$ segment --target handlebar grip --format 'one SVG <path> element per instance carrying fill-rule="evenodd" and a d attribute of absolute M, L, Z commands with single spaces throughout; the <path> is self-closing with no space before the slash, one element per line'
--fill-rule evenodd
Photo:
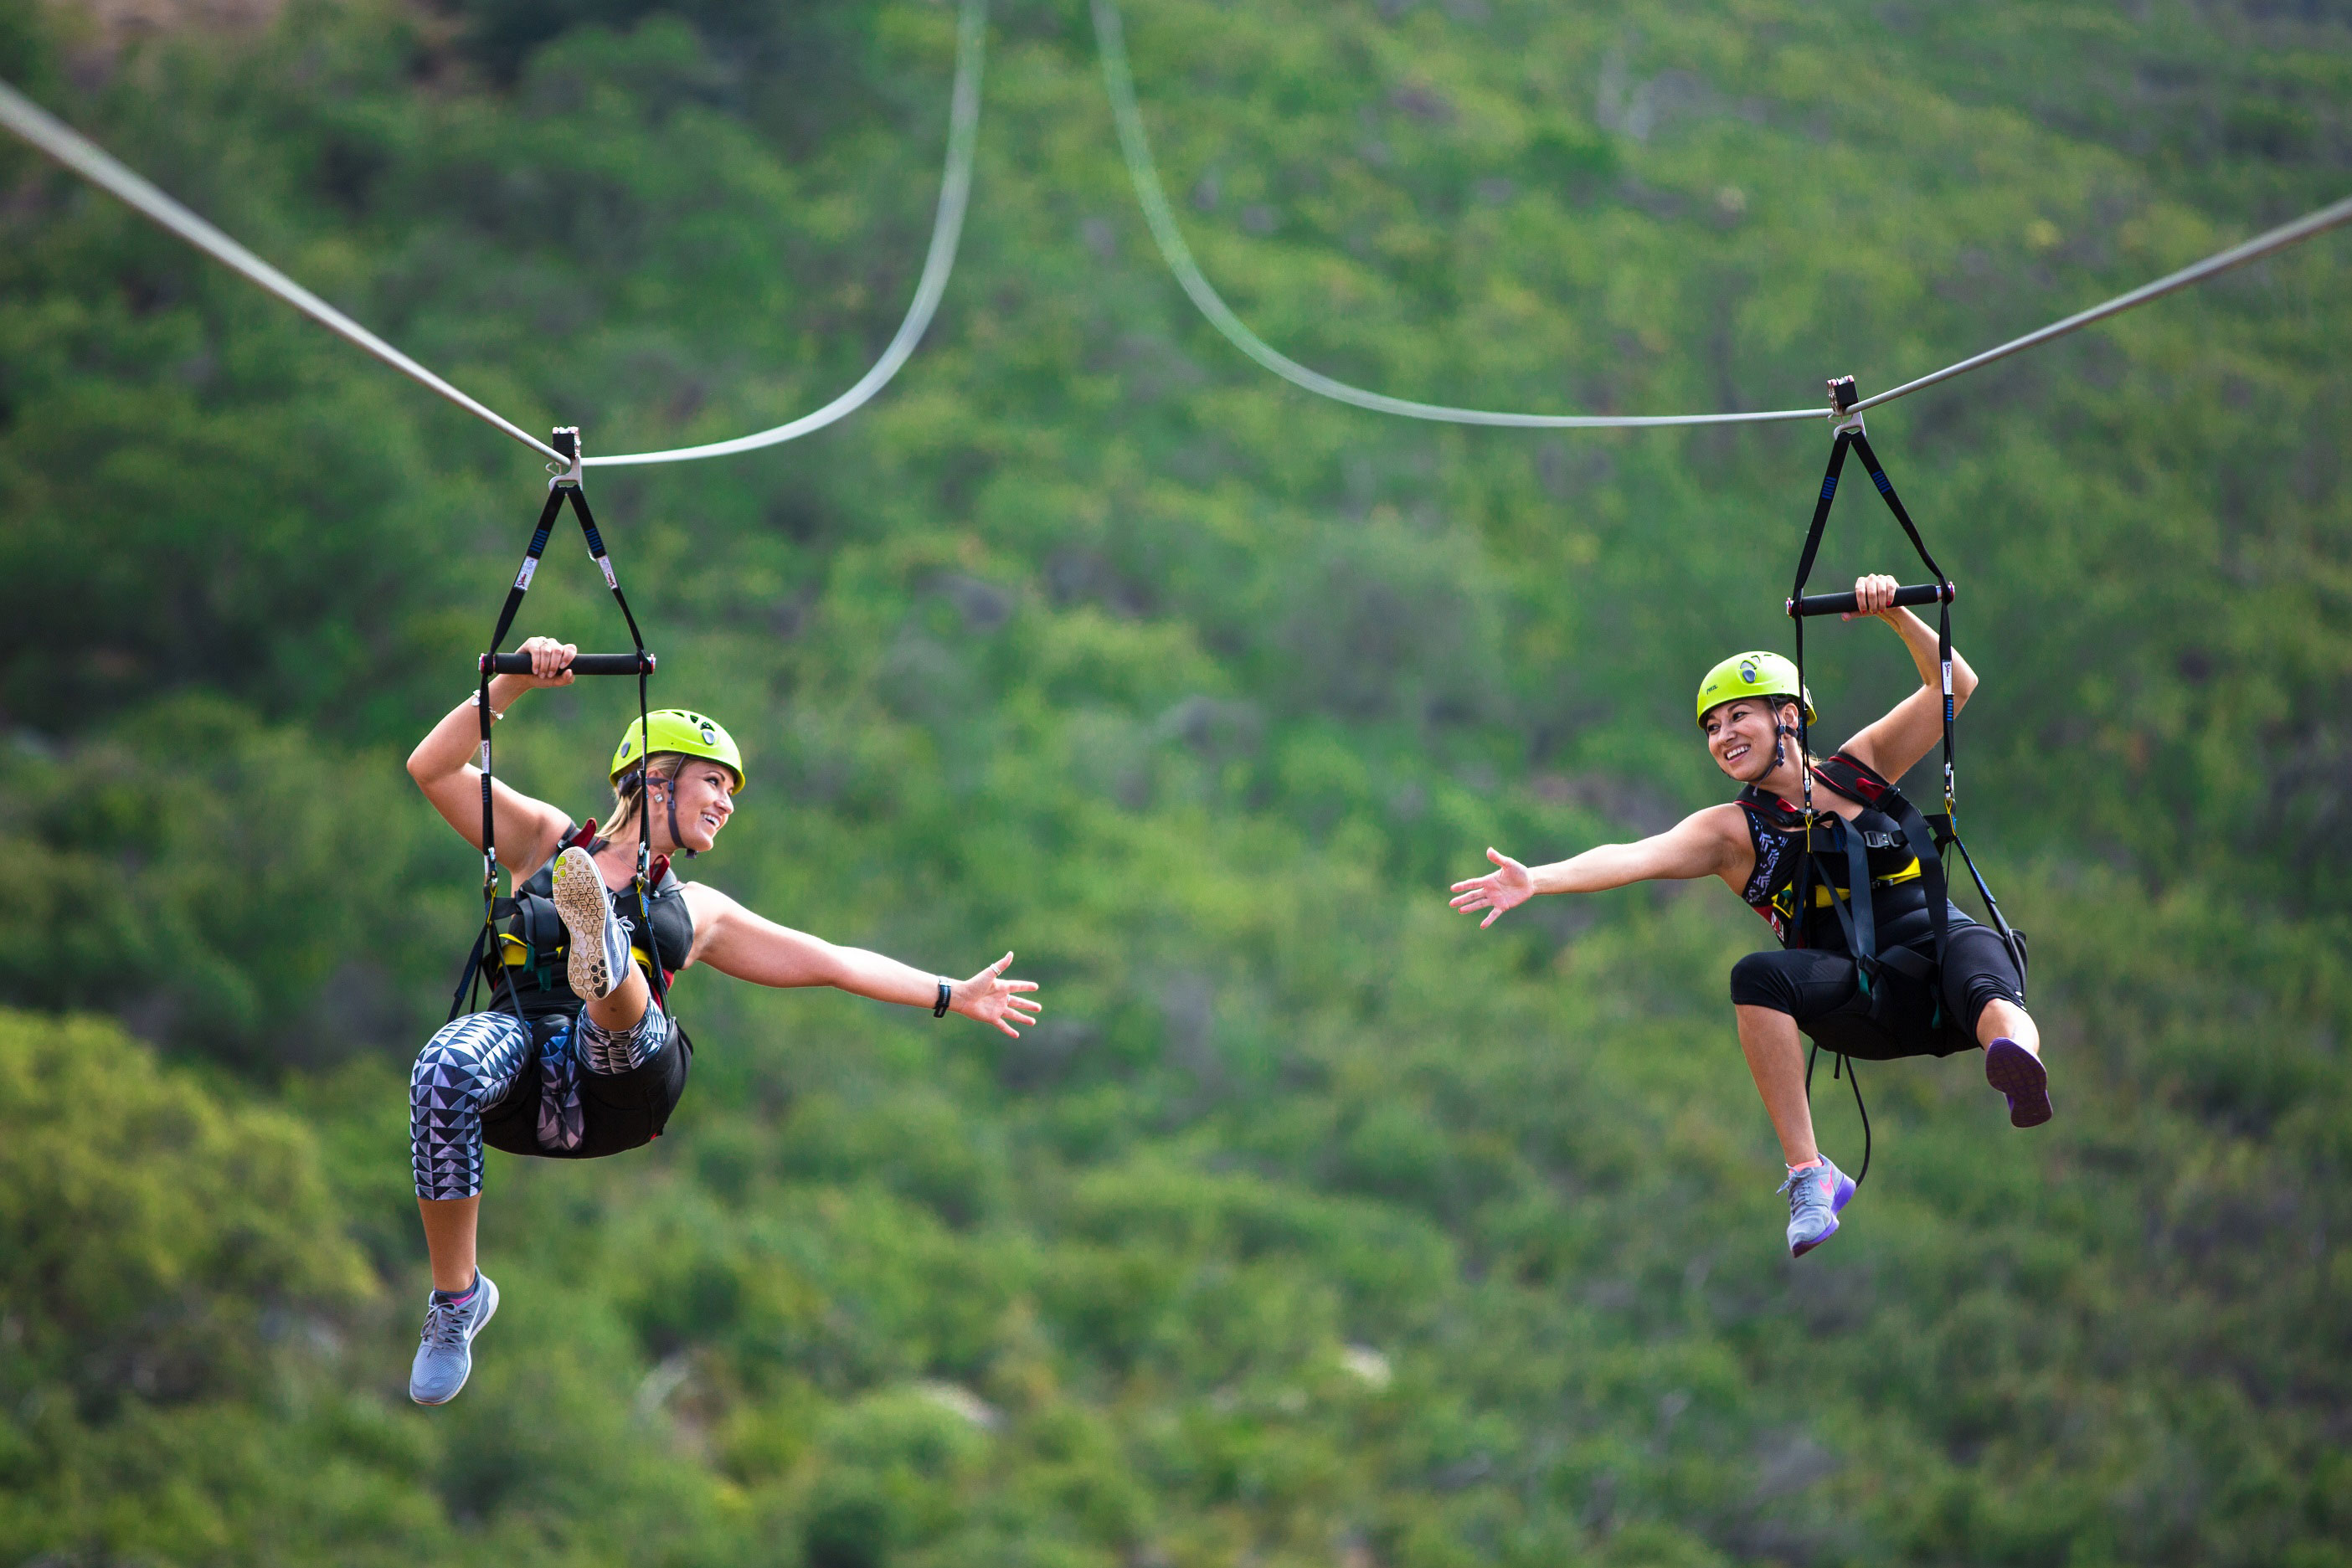
<path fill-rule="evenodd" d="M 1812 617 L 1832 614 L 1855 612 L 1858 609 L 1857 596 L 1853 591 L 1841 593 L 1811 595 L 1799 600 L 1785 600 L 1786 612 L 1792 617 Z M 1893 601 L 1897 608 L 1951 602 L 1957 595 L 1956 585 L 1949 583 L 1926 583 L 1898 587 Z"/>
<path fill-rule="evenodd" d="M 656 665 L 654 655 L 633 653 L 622 654 L 577 654 L 567 667 L 575 676 L 627 675 L 652 673 Z M 533 668 L 531 655 L 521 653 L 483 654 L 477 666 L 489 674 L 530 674 Z"/>

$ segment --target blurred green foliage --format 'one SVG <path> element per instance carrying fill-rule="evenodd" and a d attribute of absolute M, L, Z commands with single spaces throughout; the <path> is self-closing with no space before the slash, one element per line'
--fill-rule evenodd
<path fill-rule="evenodd" d="M 674 700 L 718 713 L 746 745 L 753 784 L 706 875 L 778 919 L 959 973 L 1016 946 L 1050 1020 L 1018 1043 L 830 996 L 772 995 L 689 974 L 677 1000 L 703 1051 L 672 1138 L 597 1166 L 492 1160 L 483 1248 L 506 1300 L 457 1404 L 420 1413 L 400 1397 L 424 1271 L 408 1188 L 404 1082 L 471 920 L 472 857 L 412 795 L 399 757 L 458 697 L 536 509 L 541 476 L 506 445 L 19 150 L 0 150 L 0 842 L 19 875 L 0 916 L 0 1557 L 11 1562 L 950 1564 L 2344 1563 L 2352 1554 L 2347 892 L 2346 346 L 2340 240 L 2322 243 L 1873 416 L 1876 444 L 1962 591 L 1958 634 L 1987 682 L 1964 727 L 1963 809 L 2035 952 L 2061 1118 L 2021 1137 L 1964 1060 L 1870 1071 L 1879 1162 L 1833 1248 L 1786 1261 L 1769 1135 L 1731 1042 L 1722 976 L 1762 930 L 1712 886 L 1546 904 L 1479 936 L 1438 902 L 1490 842 L 1545 859 L 1661 823 L 1723 792 L 1681 719 L 1694 676 L 1727 647 L 1769 644 L 1823 449 L 1803 430 L 1550 435 L 1409 427 L 1309 401 L 1241 361 L 1192 315 L 1151 252 L 1112 150 L 1083 6 L 1002 0 L 966 253 L 930 340 L 885 398 L 853 423 L 754 459 L 595 476 L 593 498 Z M 1258 331 L 1308 363 L 1391 392 L 1491 406 L 1652 410 L 1801 403 L 1834 371 L 1885 387 L 2343 194 L 2352 37 L 2325 7 L 1704 5 L 1161 3 L 1127 18 L 1162 172 L 1205 268 Z M 526 425 L 581 423 L 593 453 L 719 437 L 803 413 L 859 374 L 904 309 L 930 219 L 954 34 L 950 6 L 470 0 L 445 9 L 296 0 L 265 33 L 110 44 L 75 11 L 0 0 L 11 77 L 274 261 Z M 499 730 L 501 771 L 585 815 L 633 693 L 538 695 Z M 1882 632 L 1827 628 L 1810 649 L 1832 728 L 1910 679 Z M 569 535 L 551 549 L 521 628 L 617 648 L 618 621 Z M 1836 516 L 1823 579 L 1902 559 L 1864 495 Z M 1830 1083 L 1823 1136 L 1845 1160 L 1859 1132 Z"/>

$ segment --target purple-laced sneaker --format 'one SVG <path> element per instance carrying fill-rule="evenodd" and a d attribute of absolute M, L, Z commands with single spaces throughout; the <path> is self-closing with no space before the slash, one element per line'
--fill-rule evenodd
<path fill-rule="evenodd" d="M 2007 1037 L 1996 1037 L 1986 1049 L 1986 1074 L 1988 1082 L 2007 1097 L 2012 1126 L 2025 1128 L 2046 1123 L 2053 1117 L 2053 1107 L 2047 1089 L 2048 1075 L 2043 1065 L 2036 1056 Z"/>
<path fill-rule="evenodd" d="M 1823 1155 L 1821 1164 L 1801 1170 L 1790 1170 L 1780 1191 L 1789 1193 L 1790 1217 L 1786 1236 L 1792 1257 L 1801 1257 L 1832 1236 L 1839 1228 L 1838 1214 L 1855 1194 L 1854 1182 Z"/>

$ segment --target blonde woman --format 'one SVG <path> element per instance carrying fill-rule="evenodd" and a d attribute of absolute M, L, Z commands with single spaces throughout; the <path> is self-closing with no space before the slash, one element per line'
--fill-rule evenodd
<path fill-rule="evenodd" d="M 490 1008 L 447 1023 L 417 1056 L 411 1082 L 413 1167 L 434 1282 L 409 1390 L 418 1404 L 446 1404 L 467 1380 L 471 1342 L 498 1309 L 498 1289 L 477 1267 L 476 1246 L 485 1144 L 529 1155 L 588 1159 L 638 1147 L 660 1134 L 685 1085 L 691 1048 L 663 1005 L 672 976 L 698 966 L 773 988 L 827 986 L 874 999 L 960 1014 L 1013 1035 L 1039 1017 L 1033 982 L 1003 977 L 1012 952 L 966 979 L 951 980 L 866 950 L 843 946 L 769 921 L 714 887 L 679 877 L 671 860 L 710 851 L 731 818 L 746 779 L 739 747 L 718 723 L 688 710 L 662 709 L 632 725 L 612 758 L 613 818 L 603 830 L 493 779 L 492 807 L 499 861 L 512 879 L 515 897 L 501 904 L 500 951 L 488 960 Z M 431 804 L 463 839 L 481 849 L 480 773 L 472 766 L 480 720 L 471 698 L 443 718 L 413 751 L 407 768 Z M 531 673 L 499 675 L 488 687 L 494 721 L 530 691 L 572 684 L 575 646 L 538 636 L 522 643 Z M 634 879 L 639 834 L 651 834 L 650 909 L 640 907 Z"/>

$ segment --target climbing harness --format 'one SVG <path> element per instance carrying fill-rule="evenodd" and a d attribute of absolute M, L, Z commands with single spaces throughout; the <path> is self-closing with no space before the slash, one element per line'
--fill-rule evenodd
<path fill-rule="evenodd" d="M 497 924 L 501 915 L 523 915 L 520 901 L 499 899 L 493 790 L 492 712 L 488 687 L 494 674 L 530 674 L 533 664 L 530 654 L 499 651 L 531 584 L 557 519 L 567 504 L 578 519 L 589 551 L 618 605 L 636 649 L 632 654 L 576 654 L 568 667 L 576 675 L 635 675 L 639 698 L 638 735 L 646 734 L 648 705 L 647 682 L 655 667 L 583 493 L 581 436 L 577 427 L 561 427 L 553 432 L 552 444 L 564 461 L 562 468 L 551 464 L 548 495 L 520 569 L 505 600 L 487 651 L 478 660 L 478 765 L 482 810 L 483 920 L 453 995 L 449 1019 L 471 1009 L 485 969 L 494 971 L 491 1005 L 496 1006 L 498 984 L 504 983 L 507 1002 L 519 1018 L 523 1015 Z M 634 884 L 637 907 L 650 931 L 653 906 L 650 801 L 643 781 L 646 770 L 639 758 L 640 831 Z M 646 966 L 656 1004 L 667 1009 L 667 979 L 657 957 Z"/>
<path fill-rule="evenodd" d="M 1810 617 L 1858 611 L 1855 592 L 1805 595 L 1849 450 L 1855 453 L 1934 581 L 1897 587 L 1895 606 L 1937 606 L 1941 699 L 1943 812 L 1924 814 L 1891 783 L 1842 755 L 1816 767 L 1810 759 L 1811 704 L 1800 703 L 1796 732 L 1802 780 L 1801 832 L 1794 879 L 1794 919 L 1783 937 L 1788 946 L 1802 946 L 1805 918 L 1813 904 L 1816 853 L 1842 853 L 1848 872 L 1843 892 L 1828 878 L 1823 886 L 1856 965 L 1859 1006 L 1817 1020 L 1807 1061 L 1808 1096 L 1814 1062 L 1825 1044 L 1833 1056 L 1833 1077 L 1843 1071 L 1853 1091 L 1866 1140 L 1857 1184 L 1867 1175 L 1871 1149 L 1869 1123 L 1853 1063 L 1858 1056 L 1886 1054 L 1861 1049 L 1884 1018 L 1885 993 L 1879 980 L 1889 971 L 1927 982 L 1936 1008 L 1931 1031 L 1955 1027 L 1944 1015 L 1938 979 L 1948 954 L 1949 898 L 1945 851 L 1957 848 L 2020 977 L 2021 996 L 2028 966 L 2024 936 L 2011 928 L 1957 829 L 1950 608 L 1958 591 L 1933 558 L 1868 442 L 1853 378 L 1846 375 L 1827 383 L 1835 432 L 1832 447 L 1785 610 L 1795 623 L 1795 664 L 1801 690 L 1804 675 L 1804 626 Z M 1932 964 L 1902 946 L 1879 954 L 1864 836 L 1833 812 L 1814 810 L 1812 793 L 1817 772 L 1828 787 L 1894 820 L 1911 851 L 1927 896 L 1933 934 Z"/>

